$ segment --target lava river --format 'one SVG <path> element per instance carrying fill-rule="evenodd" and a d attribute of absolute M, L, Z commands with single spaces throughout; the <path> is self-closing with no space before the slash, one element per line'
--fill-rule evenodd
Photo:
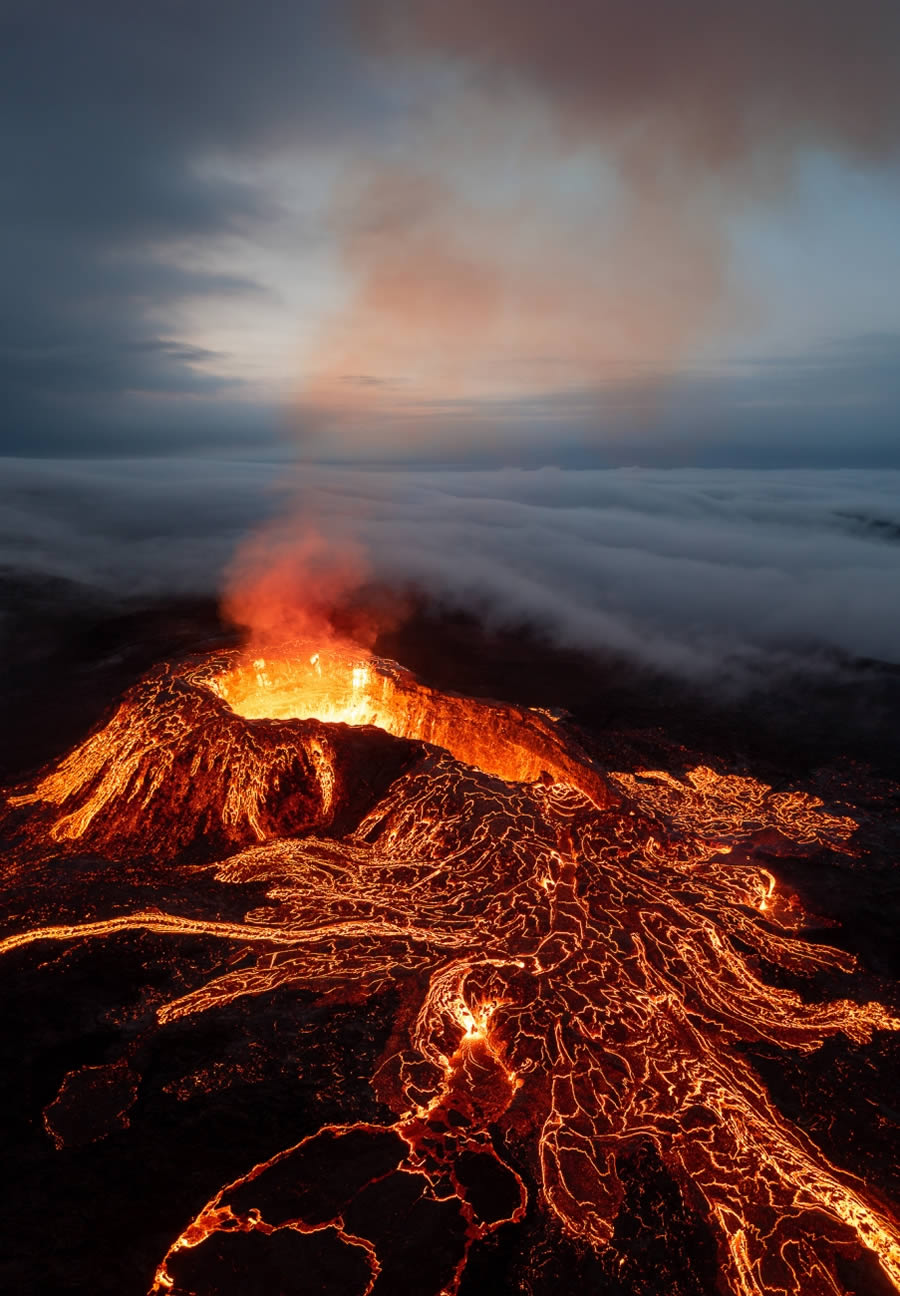
<path fill-rule="evenodd" d="M 207 861 L 224 896 L 252 882 L 267 899 L 245 913 L 192 916 L 151 908 L 9 930 L 2 953 L 36 942 L 85 942 L 134 928 L 235 942 L 245 957 L 155 1009 L 161 1026 L 281 986 L 320 993 L 328 1003 L 358 1003 L 399 992 L 400 1009 L 370 1084 L 393 1120 L 333 1122 L 220 1187 L 193 1215 L 159 1261 L 150 1290 L 180 1296 L 243 1291 L 227 1256 L 241 1239 L 287 1251 L 303 1292 L 450 1295 L 460 1289 L 473 1246 L 504 1225 L 517 1225 L 535 1204 L 560 1234 L 598 1252 L 610 1246 L 623 1199 L 622 1162 L 639 1143 L 648 1144 L 715 1239 L 719 1289 L 737 1296 L 832 1296 L 843 1291 L 837 1258 L 871 1253 L 885 1279 L 900 1291 L 900 1225 L 890 1206 L 783 1115 L 747 1055 L 756 1044 L 809 1054 L 837 1034 L 861 1044 L 900 1025 L 880 1003 L 817 996 L 814 985 L 853 971 L 852 956 L 804 937 L 807 914 L 755 857 L 755 847 L 852 851 L 853 820 L 829 814 L 815 797 L 698 766 L 683 773 L 602 770 L 564 721 L 550 713 L 438 693 L 393 664 L 323 651 L 252 660 L 228 653 L 156 670 L 128 693 L 107 724 L 10 800 L 19 867 L 90 851 L 108 860 Z M 425 1240 L 416 1257 L 398 1238 Z"/>

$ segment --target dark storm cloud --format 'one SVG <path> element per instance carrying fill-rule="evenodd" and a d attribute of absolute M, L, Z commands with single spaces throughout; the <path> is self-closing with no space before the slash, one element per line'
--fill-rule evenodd
<path fill-rule="evenodd" d="M 188 353 L 168 341 L 173 307 L 188 298 L 238 298 L 263 291 L 247 279 L 177 268 L 166 254 L 171 244 L 257 230 L 274 214 L 264 190 L 226 175 L 222 165 L 256 159 L 260 153 L 327 132 L 334 138 L 374 111 L 361 76 L 353 73 L 329 5 L 319 0 L 264 0 L 251 6 L 239 0 L 160 0 L 148 5 L 99 0 L 27 0 L 5 5 L 0 18 L 0 272 L 5 286 L 0 306 L 0 389 L 4 394 L 3 438 L 8 449 L 76 442 L 92 449 L 92 392 L 106 399 L 96 410 L 100 425 L 121 414 L 136 441 L 153 443 L 155 427 L 174 419 L 167 410 L 136 417 L 127 398 L 132 391 L 213 394 L 223 382 L 203 370 L 226 358 Z M 189 444 L 203 424 L 213 437 L 217 411 L 200 420 L 187 416 L 184 435 Z M 99 428 L 98 443 L 107 444 L 111 430 Z"/>
<path fill-rule="evenodd" d="M 266 0 L 250 5 L 243 0 L 162 0 L 149 6 L 97 0 L 72 6 L 63 0 L 26 1 L 6 6 L 2 22 L 4 135 L 10 166 L 4 178 L 12 214 L 38 228 L 64 229 L 99 242 L 109 238 L 223 231 L 257 217 L 266 207 L 257 190 L 239 182 L 197 174 L 196 163 L 210 157 L 242 157 L 328 131 L 335 135 L 373 108 L 324 0 Z"/>
<path fill-rule="evenodd" d="M 0 303 L 0 390 L 3 394 L 2 443 L 4 452 L 95 452 L 102 449 L 130 452 L 217 440 L 228 410 L 203 408 L 221 394 L 240 398 L 239 385 L 227 376 L 228 356 L 159 335 L 167 311 L 184 298 L 202 293 L 255 300 L 260 290 L 254 283 L 237 277 L 183 271 L 154 262 L 142 249 L 125 250 L 112 260 L 68 239 L 39 242 L 26 233 L 17 236 L 15 264 L 5 268 L 7 291 Z M 165 401 L 172 395 L 196 399 L 175 411 Z M 248 417 L 251 433 L 261 419 Z"/>
<path fill-rule="evenodd" d="M 442 604 L 471 610 L 495 625 L 531 624 L 554 642 L 616 657 L 681 678 L 740 687 L 798 667 L 832 672 L 839 659 L 864 657 L 900 664 L 900 474 L 888 472 L 673 470 L 488 471 L 305 469 L 298 484 L 292 471 L 266 464 L 159 460 L 122 462 L 9 461 L 0 494 L 0 571 L 17 582 L 65 581 L 106 596 L 146 598 L 186 592 L 217 594 L 236 550 L 251 530 L 267 518 L 269 541 L 253 548 L 267 568 L 313 528 L 328 541 L 337 561 L 346 545 L 366 555 L 368 577 L 399 590 L 415 587 Z"/>

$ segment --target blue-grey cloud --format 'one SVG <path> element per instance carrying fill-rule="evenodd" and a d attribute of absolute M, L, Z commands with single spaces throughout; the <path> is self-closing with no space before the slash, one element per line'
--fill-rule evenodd
<path fill-rule="evenodd" d="M 0 271 L 0 390 L 4 405 L 0 435 L 7 450 L 51 449 L 79 443 L 89 451 L 115 444 L 117 419 L 119 448 L 127 451 L 164 441 L 215 440 L 220 410 L 212 401 L 204 419 L 162 408 L 141 413 L 134 392 L 212 397 L 222 389 L 229 358 L 190 353 L 171 343 L 178 307 L 187 299 L 250 298 L 264 290 L 250 278 L 209 273 L 173 263 L 172 249 L 193 241 L 258 233 L 278 213 L 264 187 L 227 173 L 281 146 L 335 139 L 374 117 L 375 104 L 331 6 L 322 0 L 268 1 L 251 5 L 235 0 L 127 5 L 101 0 L 74 5 L 62 0 L 11 0 L 0 15 Z M 249 417 L 246 438 L 259 434 L 259 418 Z"/>

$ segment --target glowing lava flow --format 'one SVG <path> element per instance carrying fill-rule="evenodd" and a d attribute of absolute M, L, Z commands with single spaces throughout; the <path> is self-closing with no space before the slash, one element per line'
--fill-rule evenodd
<path fill-rule="evenodd" d="M 660 770 L 602 776 L 566 731 L 539 713 L 436 694 L 389 664 L 350 663 L 316 692 L 319 662 L 243 665 L 222 657 L 152 679 L 128 698 L 109 724 L 15 802 L 38 808 L 30 835 L 63 844 L 92 836 L 114 857 L 131 852 L 139 813 L 152 824 L 143 848 L 165 851 L 165 825 L 188 808 L 240 846 L 217 865 L 219 882 L 265 884 L 269 902 L 233 924 L 147 913 L 12 934 L 0 951 L 34 940 L 92 938 L 130 925 L 235 937 L 257 951 L 248 962 L 162 1006 L 162 1024 L 283 985 L 306 987 L 355 1002 L 401 984 L 408 1004 L 372 1083 L 395 1122 L 330 1125 L 224 1186 L 197 1214 L 162 1259 L 151 1290 L 176 1296 L 221 1289 L 203 1267 L 238 1235 L 285 1241 L 332 1276 L 330 1290 L 357 1294 L 405 1291 L 384 1202 L 406 1232 L 438 1237 L 430 1292 L 456 1292 L 473 1242 L 525 1213 L 529 1181 L 561 1229 L 598 1249 L 609 1246 L 624 1193 L 617 1167 L 635 1143 L 647 1140 L 716 1235 L 722 1287 L 738 1296 L 833 1296 L 841 1291 L 833 1255 L 868 1248 L 900 1291 L 900 1227 L 892 1211 L 779 1113 L 741 1046 L 762 1043 L 809 1053 L 837 1032 L 859 1043 L 900 1025 L 879 1003 L 816 1002 L 764 980 L 762 966 L 799 976 L 852 970 L 852 957 L 798 936 L 805 918 L 749 853 L 757 834 L 844 850 L 855 824 L 825 813 L 815 798 L 697 767 L 682 780 Z M 323 833 L 347 795 L 349 731 L 333 722 L 373 724 L 419 743 L 367 812 L 340 837 Z M 288 818 L 279 825 L 276 792 Z"/>

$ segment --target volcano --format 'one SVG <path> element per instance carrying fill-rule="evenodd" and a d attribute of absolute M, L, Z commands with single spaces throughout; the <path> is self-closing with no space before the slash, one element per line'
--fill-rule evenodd
<path fill-rule="evenodd" d="M 128 691 L 104 724 L 6 799 L 8 925 L 0 952 L 22 977 L 65 977 L 105 949 L 128 969 L 125 1002 L 107 1007 L 102 1048 L 56 1072 L 38 1133 L 60 1158 L 86 1154 L 102 1178 L 105 1151 L 142 1137 L 148 1179 L 178 1164 L 179 1110 L 218 1109 L 237 1086 L 250 1106 L 233 1147 L 209 1145 L 205 1163 L 172 1183 L 172 1205 L 186 1212 L 156 1250 L 136 1218 L 118 1225 L 141 1237 L 126 1266 L 108 1237 L 94 1258 L 93 1290 L 198 1296 L 324 1292 L 337 1296 L 471 1296 L 480 1291 L 708 1292 L 812 1296 L 900 1290 L 900 1225 L 879 1159 L 808 1120 L 802 1096 L 818 1087 L 827 1107 L 838 1103 L 848 1057 L 877 1070 L 900 1027 L 888 994 L 784 880 L 788 860 L 860 862 L 861 816 L 805 790 L 695 763 L 680 769 L 611 767 L 563 713 L 438 690 L 390 660 L 308 642 L 282 645 L 261 655 L 225 650 L 157 667 Z M 233 1033 L 226 1051 L 203 1056 L 212 1020 Z M 280 1115 L 283 1085 L 304 1119 Z M 788 1101 L 788 1076 L 804 1076 Z"/>

